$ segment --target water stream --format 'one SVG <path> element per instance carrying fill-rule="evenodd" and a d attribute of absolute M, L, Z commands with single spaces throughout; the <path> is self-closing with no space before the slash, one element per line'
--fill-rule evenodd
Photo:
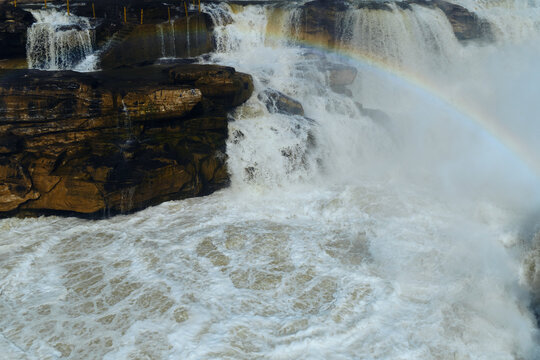
<path fill-rule="evenodd" d="M 540 348 L 534 301 L 540 281 L 537 246 L 540 148 L 538 144 L 540 76 L 536 59 L 540 56 L 540 7 L 532 1 L 459 1 L 497 26 L 495 43 L 458 42 L 443 11 L 414 5 L 408 11 L 393 5 L 391 11 L 352 9 L 335 24 L 339 38 L 335 46 L 302 40 L 298 7 L 276 8 L 271 5 L 230 6 L 226 4 L 202 4 L 214 20 L 217 51 L 204 61 L 229 65 L 254 76 L 255 95 L 231 115 L 227 148 L 232 186 L 207 197 L 165 203 L 134 214 L 95 221 L 54 217 L 0 220 L 0 351 L 14 359 L 167 359 L 538 359 Z M 302 102 L 306 116 L 271 112 L 259 95 L 271 88 Z M 353 67 L 358 73 L 352 84 L 336 87 L 335 70 Z"/>
<path fill-rule="evenodd" d="M 55 10 L 32 10 L 32 14 L 37 21 L 28 29 L 27 42 L 27 60 L 29 68 L 45 70 L 62 70 L 73 69 L 79 71 L 91 71 L 95 69 L 97 58 L 93 55 L 94 47 L 94 42 L 89 20 L 85 18 L 73 15 L 69 16 Z"/>

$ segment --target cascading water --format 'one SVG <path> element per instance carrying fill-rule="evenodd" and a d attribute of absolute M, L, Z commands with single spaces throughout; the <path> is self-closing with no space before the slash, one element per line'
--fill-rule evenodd
<path fill-rule="evenodd" d="M 537 6 L 524 1 L 464 1 L 460 3 L 497 24 L 497 42 L 491 44 L 459 43 L 453 34 L 451 25 L 441 10 L 413 5 L 409 10 L 392 6 L 390 10 L 351 9 L 335 24 L 339 38 L 334 47 L 301 40 L 301 12 L 292 5 L 287 10 L 269 5 L 231 6 L 224 4 L 202 4 L 214 20 L 217 51 L 204 60 L 226 64 L 253 75 L 256 94 L 232 115 L 227 149 L 232 187 L 207 197 L 167 203 L 135 214 L 97 221 L 57 218 L 0 220 L 0 314 L 0 350 L 13 358 L 47 358 L 318 359 L 537 359 L 540 353 L 537 325 L 530 304 L 530 293 L 538 292 L 534 234 L 538 226 L 539 182 L 535 167 L 540 151 L 536 142 L 540 75 L 535 62 L 539 54 Z M 280 92 L 301 102 L 306 116 L 286 114 L 266 105 L 268 91 Z M 351 67 L 359 72 L 352 85 L 336 86 L 334 72 Z"/>
<path fill-rule="evenodd" d="M 459 0 L 454 1 L 472 10 L 483 18 L 487 19 L 492 26 L 499 41 L 508 41 L 517 42 L 537 36 L 540 26 L 540 5 L 537 1 L 521 0 L 479 0 L 475 1 L 469 0 Z"/>
<path fill-rule="evenodd" d="M 157 25 L 157 31 L 158 29 L 161 45 L 161 54 L 162 58 L 176 58 L 176 40 L 175 27 L 174 22 L 169 22 Z"/>
<path fill-rule="evenodd" d="M 190 19 L 188 16 L 186 19 L 186 48 L 187 56 L 190 57 L 191 55 L 191 42 L 190 37 L 191 39 L 190 30 Z"/>
<path fill-rule="evenodd" d="M 35 10 L 31 12 L 37 21 L 28 29 L 27 42 L 27 59 L 29 68 L 48 70 L 56 70 L 75 69 L 81 71 L 91 71 L 95 69 L 96 58 L 93 55 L 93 37 L 88 19 L 80 17 L 67 15 L 54 10 Z"/>

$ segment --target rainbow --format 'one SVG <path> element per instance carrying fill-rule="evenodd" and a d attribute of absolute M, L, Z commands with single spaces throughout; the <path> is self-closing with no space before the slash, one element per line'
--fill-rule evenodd
<path fill-rule="evenodd" d="M 390 79 L 398 84 L 439 105 L 448 112 L 448 114 L 481 132 L 485 134 L 532 173 L 536 181 L 540 181 L 540 158 L 527 144 L 508 128 L 499 122 L 491 115 L 482 109 L 461 99 L 454 99 L 428 78 L 399 67 L 386 60 L 355 48 L 347 47 L 336 47 L 329 45 L 328 41 L 315 37 L 311 39 L 291 38 L 288 34 L 284 34 L 279 23 L 284 20 L 281 13 L 276 15 L 282 19 L 278 19 L 276 24 L 267 23 L 266 38 L 271 41 L 291 40 L 300 46 L 327 54 L 340 57 L 347 62 L 351 62 L 370 71 Z M 230 6 L 229 12 L 237 13 L 242 11 L 241 5 Z M 203 5 L 203 10 L 210 10 L 207 5 Z"/>
<path fill-rule="evenodd" d="M 442 106 L 451 116 L 464 121 L 468 124 L 487 134 L 530 170 L 536 178 L 540 179 L 540 160 L 535 151 L 529 148 L 526 143 L 509 129 L 494 118 L 484 110 L 461 99 L 453 98 L 430 80 L 420 74 L 407 71 L 381 58 L 354 48 L 346 47 L 335 48 L 327 44 L 322 40 L 315 37 L 310 40 L 293 38 L 298 45 L 321 52 L 341 57 L 346 61 L 350 62 L 391 79 L 398 84 Z M 282 33 L 278 27 L 268 26 L 266 35 L 269 40 L 280 41 L 289 37 Z M 151 25 L 135 36 L 142 38 L 150 37 L 155 31 Z M 238 6 L 230 11 L 235 12 L 241 11 Z M 202 4 L 203 10 L 207 10 L 207 4 Z"/>
<path fill-rule="evenodd" d="M 540 163 L 533 150 L 529 148 L 520 138 L 504 125 L 497 121 L 483 109 L 476 107 L 472 104 L 452 98 L 430 80 L 416 73 L 407 71 L 372 55 L 355 49 L 339 49 L 324 47 L 319 44 L 302 41 L 302 45 L 319 51 L 328 52 L 345 58 L 382 75 L 390 76 L 392 80 L 424 97 L 437 103 L 458 119 L 464 120 L 469 124 L 484 132 L 509 151 L 528 168 L 533 171 L 535 176 L 540 179 Z"/>
<path fill-rule="evenodd" d="M 540 159 L 533 149 L 529 148 L 526 143 L 508 128 L 499 122 L 484 110 L 460 99 L 453 98 L 428 78 L 399 67 L 381 58 L 355 48 L 345 47 L 338 48 L 330 46 L 319 40 L 296 39 L 291 39 L 300 46 L 324 53 L 340 57 L 345 60 L 384 76 L 404 87 L 441 106 L 452 116 L 485 133 L 528 169 L 536 179 L 540 182 Z M 270 31 L 266 36 L 271 40 L 283 40 L 287 36 L 275 31 Z"/>

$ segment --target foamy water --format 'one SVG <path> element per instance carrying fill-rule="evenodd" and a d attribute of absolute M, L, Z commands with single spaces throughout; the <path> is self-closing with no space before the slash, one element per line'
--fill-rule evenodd
<path fill-rule="evenodd" d="M 531 304 L 535 268 L 531 268 L 532 238 L 538 201 L 538 174 L 511 146 L 515 137 L 534 160 L 539 153 L 534 137 L 538 127 L 532 121 L 540 112 L 533 99 L 539 84 L 534 55 L 539 54 L 533 26 L 518 39 L 508 35 L 493 45 L 460 44 L 452 37 L 450 25 L 437 9 L 416 8 L 412 11 L 349 13 L 342 22 L 342 48 L 364 48 L 412 74 L 422 74 L 433 84 L 444 84 L 436 95 L 408 78 L 398 78 L 381 67 L 372 67 L 347 55 L 291 41 L 298 19 L 298 11 L 274 11 L 271 7 L 251 6 L 232 9 L 225 5 L 207 5 L 215 21 L 217 49 L 209 61 L 231 65 L 254 76 L 255 95 L 231 115 L 227 148 L 232 187 L 207 197 L 165 203 L 131 215 L 96 221 L 68 218 L 8 219 L 0 220 L 0 351 L 11 359 L 459 359 L 536 359 L 540 354 L 538 331 Z M 269 112 L 257 95 L 267 89 L 278 90 L 302 102 L 307 118 Z M 328 71 L 334 64 L 346 64 L 359 69 L 351 97 L 331 91 Z M 476 118 L 456 112 L 452 104 L 474 104 L 509 133 L 489 133 Z M 387 112 L 391 120 L 373 119 L 362 114 L 356 103 Z M 373 46 L 375 34 L 384 30 L 391 41 Z M 494 14 L 501 9 L 485 9 L 479 1 L 477 10 Z M 450 104 L 440 101 L 440 95 L 453 99 Z"/>
<path fill-rule="evenodd" d="M 28 30 L 27 41 L 27 59 L 29 68 L 45 70 L 67 70 L 71 69 L 83 72 L 87 72 L 96 70 L 97 57 L 93 56 L 94 46 L 94 40 L 90 25 L 89 19 L 73 15 L 69 16 L 66 14 L 53 9 L 51 10 L 35 10 L 31 11 L 36 21 Z"/>
<path fill-rule="evenodd" d="M 207 198 L 168 203 L 133 215 L 98 221 L 52 218 L 2 221 L 2 236 L 18 242 L 2 241 L 2 335 L 18 348 L 6 348 L 11 354 L 44 359 L 66 356 L 73 358 L 236 358 L 316 359 L 341 358 L 497 358 L 530 357 L 534 348 L 534 322 L 526 307 L 526 294 L 519 288 L 518 263 L 510 258 L 503 244 L 516 238 L 510 226 L 500 224 L 508 215 L 500 209 L 479 206 L 475 219 L 454 214 L 455 209 L 403 191 L 390 191 L 380 184 L 333 189 L 298 189 L 269 193 L 224 191 Z"/>

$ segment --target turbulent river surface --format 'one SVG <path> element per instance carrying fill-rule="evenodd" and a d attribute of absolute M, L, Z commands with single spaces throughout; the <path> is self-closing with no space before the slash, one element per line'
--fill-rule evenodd
<path fill-rule="evenodd" d="M 349 10 L 338 24 L 339 43 L 332 51 L 319 44 L 295 41 L 295 28 L 300 20 L 296 6 L 276 9 L 269 5 L 202 4 L 215 21 L 217 50 L 200 61 L 230 65 L 254 76 L 255 95 L 231 116 L 227 148 L 231 187 L 207 197 L 166 203 L 137 213 L 96 221 L 55 217 L 0 220 L 0 356 L 9 359 L 540 359 L 540 346 L 535 309 L 540 287 L 540 253 L 537 232 L 540 221 L 540 147 L 537 140 L 540 133 L 540 6 L 537 1 L 459 0 L 461 4 L 492 23 L 495 41 L 481 44 L 458 42 L 447 19 L 441 10 L 413 5 L 408 11 L 395 6 L 392 11 Z M 306 117 L 269 112 L 264 103 L 265 89 L 278 90 L 302 102 Z M 347 95 L 331 89 L 330 70 L 336 63 L 355 67 L 359 72 Z"/>

